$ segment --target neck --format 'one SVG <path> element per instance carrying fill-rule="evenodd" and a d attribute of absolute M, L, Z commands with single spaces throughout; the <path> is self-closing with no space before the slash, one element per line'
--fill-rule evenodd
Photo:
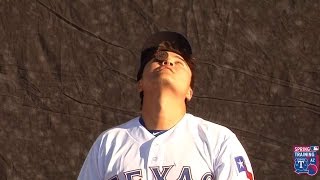
<path fill-rule="evenodd" d="M 179 122 L 185 114 L 186 112 L 186 106 L 184 100 L 178 99 L 175 97 L 168 95 L 164 95 L 160 94 L 156 95 L 153 94 L 152 96 L 144 96 L 142 110 L 142 117 L 144 120 L 145 125 L 147 129 L 152 130 L 166 130 L 171 128 Z"/>

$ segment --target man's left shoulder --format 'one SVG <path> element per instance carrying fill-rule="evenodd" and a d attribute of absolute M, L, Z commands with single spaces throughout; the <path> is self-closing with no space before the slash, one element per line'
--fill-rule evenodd
<path fill-rule="evenodd" d="M 210 136 L 210 134 L 214 136 L 225 137 L 234 137 L 235 135 L 230 129 L 225 126 L 221 125 L 216 123 L 188 113 L 187 115 L 188 119 L 188 123 L 195 128 L 197 128 L 199 132 L 200 131 Z"/>

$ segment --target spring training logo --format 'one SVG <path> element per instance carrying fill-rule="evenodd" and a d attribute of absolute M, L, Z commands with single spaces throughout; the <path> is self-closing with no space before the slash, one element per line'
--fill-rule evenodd
<path fill-rule="evenodd" d="M 318 153 L 319 149 L 319 146 L 294 146 L 294 167 L 295 173 L 300 174 L 298 175 L 304 174 L 308 174 L 306 175 L 312 176 L 316 175 L 319 169 L 319 157 Z"/>

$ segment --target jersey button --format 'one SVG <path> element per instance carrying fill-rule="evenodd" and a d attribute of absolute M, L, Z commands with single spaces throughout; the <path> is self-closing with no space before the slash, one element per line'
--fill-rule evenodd
<path fill-rule="evenodd" d="M 157 161 L 158 158 L 157 157 L 153 157 L 152 159 L 153 161 Z"/>

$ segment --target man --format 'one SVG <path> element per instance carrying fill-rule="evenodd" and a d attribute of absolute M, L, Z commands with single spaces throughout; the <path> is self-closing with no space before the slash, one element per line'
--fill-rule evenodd
<path fill-rule="evenodd" d="M 190 44 L 184 36 L 174 32 L 165 31 L 153 34 L 145 43 L 141 54 L 140 67 L 137 77 L 141 101 L 141 116 L 133 119 L 126 123 L 105 131 L 97 139 L 91 149 L 82 167 L 78 180 L 133 180 L 138 179 L 171 180 L 175 179 L 182 180 L 208 180 L 215 179 L 219 180 L 234 179 L 253 179 L 252 169 L 246 153 L 236 136 L 229 129 L 186 113 L 186 103 L 191 100 L 193 94 L 194 74 L 194 61 Z"/>

